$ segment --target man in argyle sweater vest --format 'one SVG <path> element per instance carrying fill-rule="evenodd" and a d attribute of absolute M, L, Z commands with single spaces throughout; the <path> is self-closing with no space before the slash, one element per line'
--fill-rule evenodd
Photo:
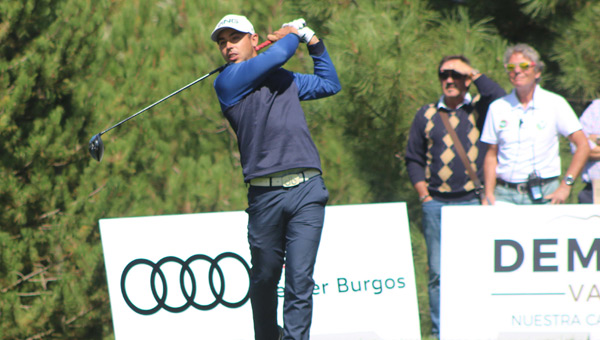
<path fill-rule="evenodd" d="M 479 138 L 490 102 L 505 95 L 505 91 L 496 83 L 470 66 L 469 60 L 462 55 L 444 56 L 438 67 L 438 75 L 443 94 L 437 103 L 423 106 L 417 113 L 411 127 L 405 157 L 408 174 L 422 204 L 423 218 L 423 230 L 428 250 L 429 280 L 428 286 L 432 324 L 432 336 L 439 337 L 439 307 L 441 208 L 445 205 L 460 205 L 479 204 L 475 186 L 455 149 L 454 144 L 440 117 L 439 110 L 448 112 L 450 124 L 456 132 L 471 164 L 481 180 L 483 176 L 483 160 L 486 152 L 485 145 Z M 473 82 L 480 93 L 472 98 L 468 91 Z"/>

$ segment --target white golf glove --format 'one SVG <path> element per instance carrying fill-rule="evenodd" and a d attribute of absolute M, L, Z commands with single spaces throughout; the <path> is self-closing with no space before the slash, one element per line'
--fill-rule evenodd
<path fill-rule="evenodd" d="M 306 26 L 306 23 L 304 19 L 302 18 L 300 18 L 293 21 L 286 23 L 283 24 L 282 27 L 291 26 L 297 29 L 298 30 Z"/>
<path fill-rule="evenodd" d="M 288 23 L 283 24 L 282 27 L 291 26 L 297 29 L 298 30 L 298 34 L 302 42 L 307 43 L 309 43 L 312 38 L 315 34 L 313 30 L 306 26 L 306 21 L 302 18 L 300 18 L 295 20 Z"/>
<path fill-rule="evenodd" d="M 313 30 L 306 26 L 298 30 L 299 35 L 302 41 L 303 42 L 308 44 L 311 40 L 315 33 Z"/>

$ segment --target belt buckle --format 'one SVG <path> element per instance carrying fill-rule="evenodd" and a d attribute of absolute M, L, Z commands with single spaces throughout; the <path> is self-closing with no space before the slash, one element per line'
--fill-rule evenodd
<path fill-rule="evenodd" d="M 527 183 L 519 183 L 516 187 L 518 193 L 521 194 L 527 194 Z"/>
<path fill-rule="evenodd" d="M 290 175 L 283 176 L 282 179 L 282 186 L 285 187 L 293 187 L 299 185 L 301 182 L 301 177 L 297 174 L 288 174 Z"/>

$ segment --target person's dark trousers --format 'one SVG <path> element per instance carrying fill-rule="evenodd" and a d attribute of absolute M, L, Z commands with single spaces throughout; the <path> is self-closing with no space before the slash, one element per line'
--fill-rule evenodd
<path fill-rule="evenodd" d="M 329 195 L 321 176 L 316 176 L 306 182 L 292 188 L 250 186 L 248 194 L 248 237 L 252 259 L 252 265 L 250 287 L 250 295 L 254 321 L 255 340 L 278 340 L 277 309 L 277 288 L 285 258 L 284 328 L 284 339 L 302 340 L 309 339 L 309 333 L 312 317 L 312 295 L 314 287 L 313 272 L 323 225 L 325 208 Z"/>
<path fill-rule="evenodd" d="M 587 183 L 585 187 L 579 192 L 578 197 L 578 202 L 581 204 L 593 204 L 593 190 L 592 185 L 591 183 Z"/>

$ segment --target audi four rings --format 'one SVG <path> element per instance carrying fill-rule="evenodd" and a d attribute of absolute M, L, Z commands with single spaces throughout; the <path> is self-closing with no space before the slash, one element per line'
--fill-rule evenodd
<path fill-rule="evenodd" d="M 233 302 L 227 301 L 223 298 L 225 291 L 225 283 L 223 271 L 219 265 L 219 261 L 229 258 L 239 261 L 246 270 L 250 279 L 250 268 L 246 261 L 239 255 L 231 252 L 226 252 L 219 255 L 214 259 L 206 255 L 201 254 L 192 256 L 185 261 L 173 256 L 169 256 L 162 259 L 155 263 L 146 259 L 136 259 L 129 263 L 124 269 L 121 278 L 121 290 L 125 301 L 130 308 L 139 314 L 146 315 L 150 315 L 155 313 L 162 309 L 174 313 L 182 312 L 191 306 L 199 310 L 209 310 L 214 308 L 220 304 L 226 307 L 233 308 L 238 308 L 245 304 L 249 298 L 249 289 L 241 300 Z M 150 309 L 143 309 L 138 307 L 130 300 L 125 287 L 126 278 L 130 270 L 137 265 L 149 265 L 152 269 L 150 279 L 150 283 L 152 294 L 158 305 Z M 177 263 L 182 266 L 180 274 L 180 289 L 187 302 L 180 306 L 170 306 L 166 304 L 167 294 L 167 281 L 165 275 L 161 269 L 162 265 L 171 262 Z M 196 294 L 196 281 L 195 276 L 190 266 L 191 263 L 198 260 L 202 260 L 210 263 L 210 268 L 208 272 L 208 280 L 211 292 L 216 301 L 206 305 L 199 304 L 194 301 Z M 184 282 L 186 272 L 191 277 L 191 292 L 187 291 Z M 218 292 L 213 279 L 215 270 L 218 273 L 221 284 Z M 155 281 L 158 274 L 162 283 L 162 295 L 157 291 Z"/>

